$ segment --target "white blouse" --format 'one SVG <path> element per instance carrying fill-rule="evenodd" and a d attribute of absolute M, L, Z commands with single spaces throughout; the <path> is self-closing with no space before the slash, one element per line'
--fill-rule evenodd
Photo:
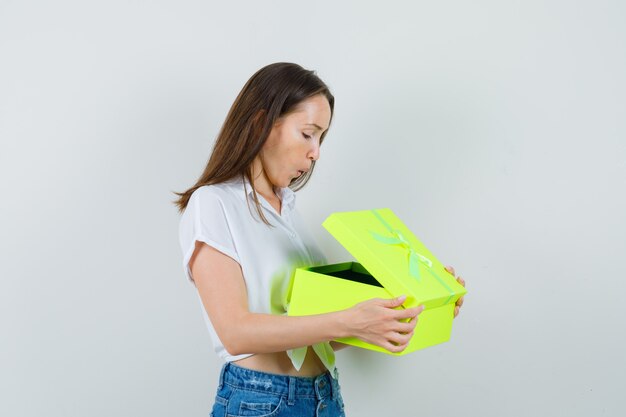
<path fill-rule="evenodd" d="M 254 206 L 251 186 L 247 179 L 236 178 L 227 182 L 199 187 L 193 192 L 180 220 L 179 235 L 183 258 L 183 269 L 190 283 L 195 286 L 189 266 L 189 261 L 194 251 L 196 240 L 204 242 L 230 257 L 240 264 L 247 289 L 249 312 L 287 315 L 291 285 L 296 268 L 326 264 L 327 260 L 316 244 L 295 208 L 296 193 L 287 187 L 279 189 L 278 194 L 282 202 L 280 215 L 261 195 L 257 193 L 265 217 L 275 227 L 271 227 L 262 222 Z M 231 355 L 223 346 L 203 306 L 198 292 L 198 298 L 216 353 L 226 361 L 235 361 L 254 354 Z M 313 349 L 327 369 L 334 375 L 335 357 L 333 349 L 327 341 L 313 345 Z M 307 351 L 305 346 L 287 351 L 295 369 L 300 370 Z M 246 184 L 247 196 L 244 190 L 244 180 Z"/>

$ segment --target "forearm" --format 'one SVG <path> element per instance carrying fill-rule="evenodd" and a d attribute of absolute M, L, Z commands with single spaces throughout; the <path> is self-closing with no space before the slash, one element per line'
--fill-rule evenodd
<path fill-rule="evenodd" d="M 322 342 L 330 341 L 337 338 L 349 336 L 342 312 L 305 316 L 290 316 L 255 313 L 247 313 L 242 315 L 230 326 L 224 330 L 224 340 L 226 349 L 233 355 L 249 353 L 263 353 L 278 352 Z"/>

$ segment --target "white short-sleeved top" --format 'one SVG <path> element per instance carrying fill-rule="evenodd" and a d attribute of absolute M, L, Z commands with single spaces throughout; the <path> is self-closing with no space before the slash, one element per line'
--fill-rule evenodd
<path fill-rule="evenodd" d="M 316 244 L 295 208 L 296 193 L 288 188 L 279 188 L 277 194 L 282 202 L 280 215 L 261 195 L 257 193 L 265 217 L 275 227 L 270 227 L 261 220 L 254 206 L 251 186 L 247 179 L 237 178 L 227 182 L 199 187 L 192 194 L 180 220 L 179 235 L 183 258 L 183 269 L 189 281 L 195 286 L 189 266 L 189 261 L 194 251 L 196 240 L 204 242 L 240 263 L 247 290 L 249 312 L 287 315 L 292 280 L 297 267 L 320 265 L 328 262 Z M 198 294 L 198 298 L 216 353 L 226 361 L 234 361 L 248 357 L 253 354 L 232 355 L 227 352 L 215 331 Z M 314 351 L 334 376 L 335 352 L 327 341 L 312 346 Z M 286 351 L 295 368 L 299 370 L 305 358 L 307 346 Z"/>

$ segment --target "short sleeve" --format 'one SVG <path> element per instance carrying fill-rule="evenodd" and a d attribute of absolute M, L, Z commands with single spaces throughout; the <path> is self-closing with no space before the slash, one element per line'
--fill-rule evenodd
<path fill-rule="evenodd" d="M 201 241 L 209 245 L 240 263 L 239 257 L 237 253 L 223 202 L 217 192 L 209 186 L 203 186 L 193 192 L 184 211 L 180 221 L 179 235 L 181 248 L 183 255 L 183 268 L 188 280 L 195 285 L 191 273 L 189 262 L 194 252 L 196 241 Z"/>

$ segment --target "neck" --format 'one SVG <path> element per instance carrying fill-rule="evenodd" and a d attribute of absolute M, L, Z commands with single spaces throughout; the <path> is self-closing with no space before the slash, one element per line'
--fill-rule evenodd
<path fill-rule="evenodd" d="M 252 178 L 253 182 L 252 185 L 256 191 L 268 200 L 278 198 L 275 192 L 274 186 L 271 183 L 267 177 L 260 161 L 257 157 L 253 163 Z"/>

